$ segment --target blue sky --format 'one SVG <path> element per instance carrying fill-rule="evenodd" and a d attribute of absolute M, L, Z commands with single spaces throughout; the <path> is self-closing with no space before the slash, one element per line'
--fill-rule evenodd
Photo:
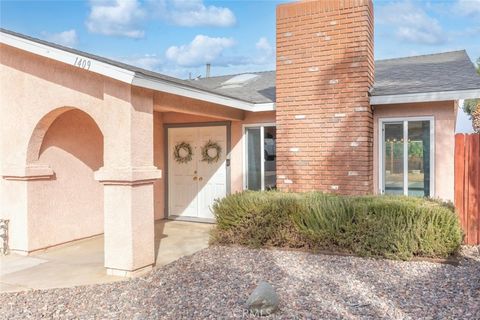
<path fill-rule="evenodd" d="M 8 29 L 55 42 L 171 75 L 186 78 L 191 72 L 193 76 L 204 74 L 204 63 L 211 62 L 213 75 L 275 69 L 275 6 L 282 1 L 264 1 L 140 0 L 38 1 L 7 1 L 1 0 L 1 26 Z M 381 59 L 462 49 L 466 49 L 472 60 L 480 56 L 480 0 L 453 0 L 449 1 L 375 1 L 375 59 Z"/>
<path fill-rule="evenodd" d="M 0 25 L 4 28 L 152 70 L 181 78 L 188 78 L 190 74 L 194 77 L 205 74 L 205 63 L 212 63 L 212 75 L 232 74 L 251 71 L 275 70 L 275 8 L 278 3 L 291 1 L 263 1 L 247 0 L 225 1 L 189 0 L 61 0 L 50 1 L 0 0 Z M 375 0 L 375 59 L 381 59 L 466 49 L 473 62 L 480 56 L 480 0 L 417 1 L 409 0 Z M 471 132 L 472 128 L 468 117 L 460 112 L 457 121 L 458 132 Z"/>
<path fill-rule="evenodd" d="M 140 0 L 40 1 L 7 1 L 1 0 L 0 25 L 4 28 L 66 45 L 82 50 L 179 77 L 197 76 L 204 73 L 205 62 L 212 63 L 212 74 L 216 75 L 248 71 L 273 70 L 275 66 L 275 6 L 282 1 L 262 1 Z M 375 1 L 375 59 L 381 59 L 462 49 L 466 49 L 473 61 L 480 57 L 480 0 L 422 1 L 385 1 Z"/>

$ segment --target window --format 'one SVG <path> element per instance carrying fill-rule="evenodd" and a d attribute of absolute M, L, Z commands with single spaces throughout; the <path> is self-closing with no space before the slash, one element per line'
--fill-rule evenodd
<path fill-rule="evenodd" d="M 398 119 L 380 119 L 381 134 L 380 139 L 380 191 L 384 194 L 391 194 L 424 197 L 431 197 L 435 194 L 433 193 L 434 153 L 434 134 L 433 118 L 429 117 L 422 118 Z"/>
<path fill-rule="evenodd" d="M 245 174 L 245 189 L 254 190 L 266 190 L 275 189 L 276 185 L 276 129 L 274 125 L 247 125 L 244 133 L 245 141 L 245 166 L 244 170 Z"/>

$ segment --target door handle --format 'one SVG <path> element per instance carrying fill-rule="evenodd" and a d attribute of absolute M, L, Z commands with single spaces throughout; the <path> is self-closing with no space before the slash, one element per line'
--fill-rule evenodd
<path fill-rule="evenodd" d="M 197 180 L 202 181 L 203 179 L 203 177 L 199 177 L 199 179 Z"/>
<path fill-rule="evenodd" d="M 196 181 L 197 179 L 196 175 L 195 177 L 194 175 L 193 180 Z"/>

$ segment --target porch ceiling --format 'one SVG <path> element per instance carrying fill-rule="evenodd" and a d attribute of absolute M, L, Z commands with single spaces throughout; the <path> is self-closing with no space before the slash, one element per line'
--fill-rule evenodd
<path fill-rule="evenodd" d="M 188 98 L 172 94 L 160 92 L 154 92 L 154 110 L 158 112 L 174 112 L 216 118 L 226 120 L 241 121 L 245 119 L 245 111 L 199 100 Z"/>

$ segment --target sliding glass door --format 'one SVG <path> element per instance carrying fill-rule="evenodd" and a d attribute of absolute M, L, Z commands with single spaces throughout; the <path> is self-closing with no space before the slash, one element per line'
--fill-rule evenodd
<path fill-rule="evenodd" d="M 434 144 L 433 137 L 433 118 L 424 118 L 400 119 L 382 119 L 380 122 L 382 130 L 381 134 L 380 175 L 380 184 L 381 192 L 386 194 L 416 196 L 421 197 L 433 197 L 433 148 Z"/>
<path fill-rule="evenodd" d="M 245 189 L 254 190 L 268 190 L 276 188 L 276 128 L 272 125 L 249 125 L 245 127 Z"/>
<path fill-rule="evenodd" d="M 262 151 L 261 144 L 261 128 L 251 127 L 253 128 L 246 128 L 245 137 L 246 135 L 246 170 L 246 188 L 250 190 L 262 190 L 262 159 L 261 155 Z"/>
<path fill-rule="evenodd" d="M 384 185 L 383 192 L 389 194 L 395 194 L 400 195 L 404 194 L 404 154 L 403 131 L 403 123 L 393 123 L 385 123 L 383 128 L 384 136 Z"/>

